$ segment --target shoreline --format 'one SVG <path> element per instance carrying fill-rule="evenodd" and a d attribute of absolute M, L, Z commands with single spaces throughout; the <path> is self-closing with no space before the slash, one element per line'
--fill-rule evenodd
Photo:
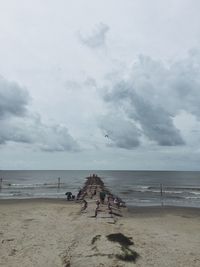
<path fill-rule="evenodd" d="M 145 206 L 138 206 L 128 205 L 126 209 L 122 210 L 123 211 L 125 216 L 128 215 L 153 215 L 170 213 L 180 215 L 186 212 L 191 214 L 191 215 L 195 214 L 200 216 L 200 207 L 176 206 L 172 205 L 160 206 L 161 205 L 155 206 L 156 205 L 150 206 L 151 205 Z M 79 205 L 80 205 L 81 201 L 69 201 L 68 202 L 66 198 L 29 198 L 25 199 L 0 199 L 0 206 L 3 205 L 10 205 L 31 204 L 37 203 L 46 204 L 44 203 L 52 204 Z"/>
<path fill-rule="evenodd" d="M 65 198 L 25 198 L 21 199 L 0 199 L 0 205 L 5 204 L 13 204 L 30 203 L 68 203 L 66 204 L 73 203 L 77 203 L 74 201 L 67 201 L 67 199 Z"/>

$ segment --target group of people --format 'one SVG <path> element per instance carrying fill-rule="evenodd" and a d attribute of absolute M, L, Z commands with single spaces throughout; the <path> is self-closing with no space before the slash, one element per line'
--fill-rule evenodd
<path fill-rule="evenodd" d="M 123 206 L 125 206 L 125 204 L 120 198 L 116 197 L 115 198 L 112 194 L 108 194 L 107 197 L 107 205 L 109 212 L 109 214 L 113 214 L 113 213 L 112 209 L 116 207 L 118 209 Z M 106 193 L 103 191 L 101 191 L 99 195 L 100 195 L 100 199 L 96 200 L 96 206 L 95 213 L 95 217 L 97 217 L 100 205 L 101 204 L 105 204 Z"/>
<path fill-rule="evenodd" d="M 95 205 L 96 203 L 94 217 L 97 217 L 102 208 L 102 210 L 105 210 L 107 204 L 107 209 L 111 217 L 114 213 L 115 215 L 114 209 L 118 209 L 122 206 L 125 206 L 125 203 L 119 198 L 111 194 L 106 188 L 103 181 L 102 182 L 101 178 L 97 176 L 99 175 L 93 174 L 88 177 L 86 177 L 86 181 L 84 185 L 78 192 L 76 196 L 71 193 L 73 192 L 67 192 L 65 195 L 67 196 L 67 200 L 74 200 L 81 201 L 82 205 L 81 210 L 81 212 L 84 212 L 88 207 L 88 201 L 92 202 L 91 208 L 94 207 L 94 201 L 91 200 L 95 198 Z"/>
<path fill-rule="evenodd" d="M 66 192 L 65 194 L 67 197 L 68 202 L 70 200 L 76 200 L 74 199 L 78 200 L 80 199 L 80 198 L 82 194 L 82 198 L 85 196 L 84 191 L 83 193 L 81 189 L 80 189 L 76 197 L 74 194 L 73 196 L 72 192 Z"/>
<path fill-rule="evenodd" d="M 106 192 L 104 191 L 100 191 L 99 195 L 99 199 L 97 200 L 96 201 L 95 218 L 97 215 L 97 214 L 100 204 L 105 204 L 105 200 L 107 195 L 107 202 L 108 208 L 111 212 L 112 207 L 114 206 L 118 208 L 125 205 L 124 202 L 121 201 L 121 199 L 110 194 L 106 194 Z M 71 193 L 73 192 L 67 192 L 64 194 L 68 197 L 67 198 L 68 201 L 73 200 L 79 200 L 80 198 L 80 196 L 83 200 L 83 198 L 86 194 L 84 196 L 84 191 L 83 193 L 80 189 L 76 197 Z M 84 198 L 83 202 L 84 204 L 83 209 L 84 211 L 87 207 L 87 202 Z M 96 188 L 93 193 L 91 198 L 96 195 Z M 82 198 L 81 196 L 82 195 Z"/>
<path fill-rule="evenodd" d="M 72 194 L 72 192 L 66 192 L 65 194 L 67 197 L 68 202 L 70 200 L 75 200 L 75 195 Z"/>
<path fill-rule="evenodd" d="M 83 203 L 81 210 L 82 212 L 87 209 L 88 205 L 88 203 L 85 197 L 88 196 L 88 198 L 93 199 L 93 197 L 97 198 L 96 202 L 95 213 L 94 217 L 97 217 L 98 213 L 100 210 L 100 205 L 104 205 L 107 204 L 107 208 L 109 212 L 109 214 L 113 214 L 113 209 L 118 209 L 122 206 L 125 206 L 125 203 L 119 198 L 113 195 L 107 191 L 102 188 L 104 188 L 104 184 L 103 183 L 97 175 L 94 174 L 90 176 L 90 180 L 86 181 L 85 186 L 81 189 L 78 191 L 76 198 L 71 192 L 67 192 L 66 194 L 67 196 L 67 200 L 82 200 L 82 205 Z M 95 181 L 98 180 L 99 178 L 99 181 Z"/>

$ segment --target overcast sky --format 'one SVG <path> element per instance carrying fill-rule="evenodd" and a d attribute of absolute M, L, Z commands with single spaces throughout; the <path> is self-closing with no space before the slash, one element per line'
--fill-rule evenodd
<path fill-rule="evenodd" d="M 194 0 L 56 0 L 0 0 L 0 169 L 94 169 L 199 170 L 200 152 L 200 0 Z"/>

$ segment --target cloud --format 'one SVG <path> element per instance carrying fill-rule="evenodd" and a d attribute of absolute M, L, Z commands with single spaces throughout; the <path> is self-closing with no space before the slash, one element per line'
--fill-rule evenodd
<path fill-rule="evenodd" d="M 86 77 L 86 78 L 79 81 L 78 80 L 74 81 L 76 80 L 67 80 L 65 83 L 65 87 L 67 90 L 68 91 L 76 91 L 80 92 L 82 90 L 87 89 L 91 90 L 96 88 L 97 84 L 96 85 L 96 80 L 91 77 Z"/>
<path fill-rule="evenodd" d="M 141 126 L 143 134 L 151 140 L 156 141 L 159 145 L 164 146 L 171 146 L 185 144 L 181 136 L 179 131 L 175 127 L 171 116 L 163 107 L 159 105 L 155 105 L 148 100 L 138 95 L 132 86 L 126 82 L 122 82 L 115 85 L 114 91 L 106 96 L 105 99 L 110 102 L 113 102 L 115 106 L 122 108 L 125 112 L 125 116 L 131 120 L 134 128 L 137 122 Z"/>
<path fill-rule="evenodd" d="M 29 144 L 32 143 L 31 136 L 28 135 L 25 127 L 20 127 L 19 123 L 13 123 L 13 121 L 9 119 L 10 120 L 1 120 L 0 122 L 1 126 L 0 133 L 0 145 L 5 144 L 10 141 L 12 142 L 23 143 Z"/>
<path fill-rule="evenodd" d="M 139 142 L 140 132 L 132 122 L 121 118 L 119 115 L 113 114 L 109 114 L 109 117 L 105 116 L 101 118 L 100 123 L 100 127 L 104 132 L 104 133 L 108 138 L 109 141 L 108 146 L 115 146 L 121 148 L 128 149 L 132 149 L 138 146 L 139 146 Z"/>
<path fill-rule="evenodd" d="M 79 39 L 81 42 L 83 44 L 91 48 L 97 48 L 101 47 L 105 45 L 107 32 L 109 31 L 109 26 L 103 23 L 100 23 L 96 25 L 96 26 L 90 34 L 84 34 L 79 32 Z"/>
<path fill-rule="evenodd" d="M 40 115 L 36 113 L 31 113 L 29 109 L 29 101 L 30 97 L 28 91 L 15 83 L 11 83 L 2 78 L 0 80 L 0 144 L 4 145 L 8 142 L 13 142 L 26 144 L 44 151 L 77 151 L 80 149 L 78 144 L 69 133 L 67 127 L 64 125 L 55 124 L 51 125 L 48 125 L 42 122 Z"/>
<path fill-rule="evenodd" d="M 170 114 L 175 117 L 180 110 L 184 110 L 197 116 L 198 118 L 200 115 L 200 108 L 198 104 L 198 100 L 200 96 L 200 92 L 199 88 L 200 84 L 200 51 L 190 51 L 188 55 L 185 59 L 174 62 L 170 64 L 165 64 L 161 62 L 152 59 L 152 58 L 144 56 L 140 56 L 137 63 L 133 67 L 130 72 L 128 82 L 134 86 L 134 89 L 139 96 L 147 100 L 151 105 L 160 106 Z"/>
<path fill-rule="evenodd" d="M 132 124 L 133 129 L 137 128 L 141 133 L 143 137 L 148 138 L 150 142 L 154 141 L 160 146 L 171 146 L 184 145 L 185 143 L 180 130 L 176 127 L 175 120 L 183 110 L 186 114 L 193 114 L 199 121 L 200 117 L 200 107 L 199 103 L 200 95 L 200 50 L 193 50 L 188 53 L 187 57 L 181 60 L 167 64 L 153 59 L 141 54 L 131 67 L 126 69 L 123 75 L 118 76 L 116 80 L 112 79 L 109 82 L 108 88 L 104 94 L 104 101 L 108 104 L 110 110 L 105 117 L 105 125 L 108 129 L 107 122 L 114 111 L 121 114 L 120 120 L 125 121 L 129 120 Z"/>
<path fill-rule="evenodd" d="M 57 124 L 49 125 L 43 123 L 39 115 L 30 115 L 25 118 L 13 118 L 9 120 L 5 120 L 1 121 L 0 140 L 0 144 L 6 144 L 7 142 L 11 142 L 24 143 L 28 145 L 32 145 L 37 148 L 43 151 L 51 151 L 49 152 L 58 151 L 79 151 L 80 149 L 77 143 L 69 133 L 66 126 Z"/>
<path fill-rule="evenodd" d="M 142 128 L 144 135 L 150 139 L 157 142 L 160 146 L 168 146 L 183 145 L 184 143 L 183 138 L 182 138 L 179 130 L 174 126 L 172 118 L 168 112 L 164 108 L 160 106 L 155 106 L 147 102 L 143 99 L 135 96 L 132 100 L 135 108 L 134 113 L 130 109 L 128 116 L 133 119 L 139 122 Z"/>
<path fill-rule="evenodd" d="M 55 124 L 53 125 L 47 125 L 43 123 L 39 120 L 37 118 L 37 122 L 38 126 L 35 130 L 32 135 L 32 139 L 38 146 L 41 150 L 50 152 L 63 151 L 73 151 L 75 152 L 80 150 L 80 148 L 78 144 L 69 133 L 67 127 L 64 125 Z"/>
<path fill-rule="evenodd" d="M 0 77 L 0 119 L 1 119 L 8 116 L 23 116 L 26 112 L 26 110 L 30 97 L 26 89 L 21 87 L 17 84 L 13 82 L 9 82 L 1 76 Z"/>

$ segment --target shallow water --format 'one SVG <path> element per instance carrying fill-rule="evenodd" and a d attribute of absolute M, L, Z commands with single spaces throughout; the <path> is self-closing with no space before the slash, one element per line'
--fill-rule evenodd
<path fill-rule="evenodd" d="M 65 192 L 70 191 L 74 194 L 78 194 L 77 193 L 84 183 L 86 177 L 93 173 L 97 174 L 101 177 L 108 188 L 115 194 L 121 197 L 128 205 L 139 206 L 148 206 L 169 205 L 195 207 L 200 207 L 200 172 L 160 171 L 59 171 L 0 171 L 0 176 L 3 180 L 0 192 L 0 199 L 39 198 L 65 198 Z M 58 185 L 58 178 L 60 178 L 60 189 Z M 161 194 L 161 183 L 162 185 L 162 197 Z"/>

